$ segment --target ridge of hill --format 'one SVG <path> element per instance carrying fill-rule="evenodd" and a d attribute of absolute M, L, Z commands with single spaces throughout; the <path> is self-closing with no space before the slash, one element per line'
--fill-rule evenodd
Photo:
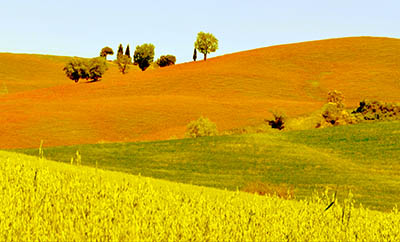
<path fill-rule="evenodd" d="M 131 141 L 167 139 L 173 136 L 182 137 L 188 123 L 202 115 L 208 117 L 218 125 L 220 131 L 258 123 L 271 116 L 270 110 L 284 110 L 288 116 L 296 116 L 312 112 L 320 107 L 324 102 L 327 92 L 334 89 L 341 91 L 345 95 L 347 105 L 354 106 L 362 99 L 367 98 L 389 101 L 397 101 L 400 94 L 400 39 L 368 37 L 352 37 L 299 43 L 262 48 L 213 58 L 206 61 L 193 62 L 142 72 L 133 70 L 126 75 L 121 75 L 113 63 L 101 82 L 91 83 L 68 83 L 47 88 L 18 92 L 0 96 L 0 111 L 6 115 L 0 116 L 1 127 L 0 148 L 37 147 L 41 139 L 48 146 L 103 142 Z M 57 73 L 53 75 L 62 76 L 62 69 L 56 67 Z"/>

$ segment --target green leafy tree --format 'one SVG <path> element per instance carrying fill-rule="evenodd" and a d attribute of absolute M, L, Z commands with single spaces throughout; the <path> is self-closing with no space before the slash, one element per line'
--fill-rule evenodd
<path fill-rule="evenodd" d="M 67 62 L 67 63 L 63 69 L 65 72 L 68 78 L 75 81 L 76 83 L 80 80 L 78 79 L 84 79 L 88 78 L 87 72 L 88 74 L 86 62 L 84 59 L 75 57 L 74 58 Z"/>
<path fill-rule="evenodd" d="M 117 60 L 118 59 L 125 54 L 123 52 L 123 47 L 121 43 L 118 48 L 117 56 Z"/>
<path fill-rule="evenodd" d="M 86 79 L 90 79 L 93 81 L 98 81 L 102 76 L 108 69 L 108 67 L 105 59 L 100 57 L 96 57 L 98 58 L 94 58 L 87 60 L 88 78 Z"/>
<path fill-rule="evenodd" d="M 111 48 L 107 46 L 108 47 L 105 47 L 101 50 L 100 55 L 100 57 L 104 57 L 106 60 L 107 56 L 108 55 L 113 55 L 114 53 L 112 49 L 113 48 Z"/>
<path fill-rule="evenodd" d="M 131 58 L 126 55 L 123 55 L 123 56 L 116 60 L 115 62 L 118 66 L 119 69 L 122 74 L 126 74 L 129 68 L 129 64 L 131 63 Z"/>
<path fill-rule="evenodd" d="M 174 65 L 176 61 L 176 57 L 172 55 L 162 55 L 164 56 L 160 56 L 160 57 L 156 62 L 158 66 L 163 67 L 167 66 Z"/>
<path fill-rule="evenodd" d="M 63 69 L 66 73 L 67 77 L 73 80 L 77 83 L 80 79 L 84 79 L 88 80 L 90 79 L 93 81 L 98 81 L 106 71 L 108 69 L 106 61 L 103 57 L 99 57 L 95 58 L 89 59 L 78 58 L 74 58 L 69 61 Z"/>
<path fill-rule="evenodd" d="M 199 32 L 197 36 L 197 39 L 194 44 L 195 48 L 204 55 L 204 59 L 206 62 L 207 56 L 207 54 L 214 52 L 218 49 L 218 40 L 210 33 Z"/>
<path fill-rule="evenodd" d="M 154 52 L 155 46 L 152 44 L 142 44 L 144 45 L 136 46 L 136 49 L 134 53 L 134 63 L 137 64 L 142 71 L 146 70 L 154 60 Z"/>
<path fill-rule="evenodd" d="M 194 48 L 193 59 L 195 62 L 197 59 L 197 52 L 196 48 Z"/>
<path fill-rule="evenodd" d="M 218 135 L 218 132 L 216 124 L 209 120 L 208 118 L 201 117 L 198 119 L 190 122 L 187 127 L 186 136 L 194 138 L 198 137 L 209 136 L 213 136 Z"/>

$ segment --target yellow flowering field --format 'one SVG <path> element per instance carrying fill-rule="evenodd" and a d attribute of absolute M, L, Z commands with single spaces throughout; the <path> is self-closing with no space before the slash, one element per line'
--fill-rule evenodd
<path fill-rule="evenodd" d="M 332 194 L 325 194 L 302 201 L 284 200 L 274 197 L 265 197 L 239 192 L 233 192 L 169 182 L 92 168 L 58 163 L 24 155 L 0 151 L 0 241 L 400 241 L 400 215 L 396 207 L 390 214 L 354 207 L 350 195 L 346 201 L 337 201 L 330 208 L 325 210 L 333 200 Z"/>

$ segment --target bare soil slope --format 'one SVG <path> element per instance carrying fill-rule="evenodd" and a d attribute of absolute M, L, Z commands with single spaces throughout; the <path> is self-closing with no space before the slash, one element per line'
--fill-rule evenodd
<path fill-rule="evenodd" d="M 296 116 L 316 110 L 324 103 L 327 92 L 336 88 L 344 93 L 347 105 L 354 106 L 363 98 L 373 98 L 386 101 L 398 101 L 400 94 L 400 40 L 387 38 L 355 37 L 307 42 L 269 47 L 222 56 L 203 61 L 187 63 L 169 67 L 140 72 L 135 69 L 126 75 L 120 75 L 113 63 L 101 82 L 76 84 L 70 81 L 65 84 L 55 83 L 53 87 L 11 93 L 0 96 L 0 148 L 14 148 L 37 147 L 42 139 L 47 146 L 105 142 L 166 139 L 172 136 L 182 137 L 188 122 L 202 115 L 210 118 L 222 130 L 259 123 L 265 118 L 270 117 L 270 110 L 283 110 L 290 116 Z M 64 81 L 61 62 L 61 68 L 55 68 L 53 74 L 55 79 Z M 24 74 L 27 81 L 41 81 Z M 21 62 L 20 67 L 25 70 L 24 65 L 30 64 Z M 0 77 L 6 75 L 0 72 Z M 42 76 L 48 75 L 43 71 Z"/>

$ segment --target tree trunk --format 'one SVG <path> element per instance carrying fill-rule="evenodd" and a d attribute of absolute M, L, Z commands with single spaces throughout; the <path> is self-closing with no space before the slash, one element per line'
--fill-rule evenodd
<path fill-rule="evenodd" d="M 207 59 L 207 54 L 204 54 L 204 61 L 208 60 Z"/>

